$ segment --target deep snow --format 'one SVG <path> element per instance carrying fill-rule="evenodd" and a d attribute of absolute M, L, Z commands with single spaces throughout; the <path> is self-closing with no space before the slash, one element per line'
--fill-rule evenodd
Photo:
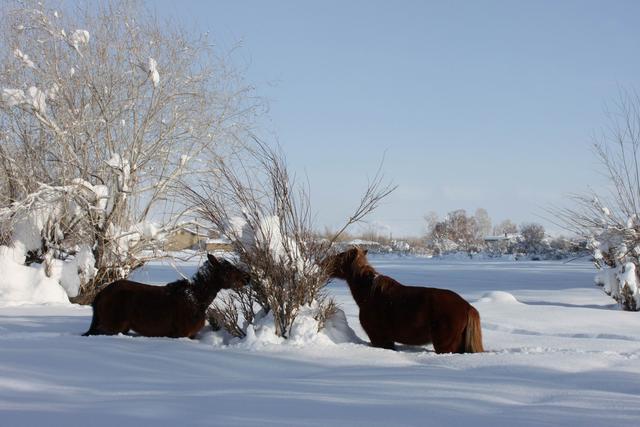
<path fill-rule="evenodd" d="M 0 307 L 0 425 L 300 425 L 603 425 L 635 425 L 640 417 L 640 318 L 637 313 L 618 311 L 610 298 L 593 285 L 593 268 L 586 263 L 487 261 L 447 261 L 406 257 L 370 258 L 379 270 L 407 284 L 420 284 L 454 289 L 472 302 L 481 313 L 486 353 L 470 355 L 437 355 L 423 348 L 402 347 L 396 352 L 351 343 L 335 345 L 325 340 L 308 343 L 221 346 L 215 334 L 204 330 L 198 341 L 123 336 L 109 337 L 80 337 L 90 322 L 90 308 L 74 306 L 44 306 Z M 357 310 L 343 281 L 329 285 L 360 339 L 367 340 L 357 320 Z M 161 283 L 172 280 L 177 274 L 171 267 L 155 264 L 135 273 L 138 280 Z M 190 264 L 181 266 L 188 277 L 196 267 Z"/>

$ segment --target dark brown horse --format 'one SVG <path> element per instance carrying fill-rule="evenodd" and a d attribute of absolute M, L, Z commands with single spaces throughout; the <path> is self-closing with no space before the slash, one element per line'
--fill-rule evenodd
<path fill-rule="evenodd" d="M 433 343 L 436 353 L 470 353 L 483 351 L 479 312 L 455 292 L 443 289 L 408 286 L 403 285 L 391 278 L 377 273 L 367 260 L 365 251 L 359 248 L 353 248 L 329 258 L 324 264 L 331 277 L 339 278 L 347 281 L 353 297 L 360 309 L 359 319 L 373 346 L 394 349 L 396 342 L 408 345 L 422 345 Z"/>
<path fill-rule="evenodd" d="M 83 335 L 111 335 L 128 332 L 132 330 L 141 335 L 155 337 L 194 337 L 205 324 L 205 312 L 216 296 L 220 289 L 238 288 L 247 284 L 249 280 L 248 274 L 243 272 L 226 260 L 218 261 L 213 255 L 207 255 L 208 259 L 194 276 L 191 281 L 184 279 L 161 286 L 153 286 L 120 279 L 110 284 L 98 293 L 93 303 L 93 317 L 89 330 Z"/>

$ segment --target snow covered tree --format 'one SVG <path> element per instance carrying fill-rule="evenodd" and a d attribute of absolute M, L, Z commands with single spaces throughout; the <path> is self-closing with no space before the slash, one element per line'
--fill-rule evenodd
<path fill-rule="evenodd" d="M 491 219 L 487 211 L 483 208 L 478 208 L 475 213 L 474 218 L 476 222 L 477 226 L 477 236 L 480 241 L 485 237 L 491 234 L 492 230 L 492 224 Z"/>
<path fill-rule="evenodd" d="M 218 156 L 238 145 L 251 123 L 257 107 L 250 90 L 220 52 L 215 51 L 206 36 L 195 36 L 174 24 L 161 23 L 137 3 L 124 1 L 88 2 L 55 10 L 38 1 L 10 2 L 1 6 L 0 47 L 0 225 L 6 243 L 19 241 L 25 245 L 26 262 L 69 261 L 81 253 L 93 263 L 76 291 L 69 292 L 78 302 L 87 303 L 101 286 L 123 276 L 157 255 L 169 233 L 181 224 L 186 207 L 175 201 L 175 182 L 187 180 L 207 166 L 206 159 Z"/>
<path fill-rule="evenodd" d="M 522 236 L 522 241 L 523 251 L 526 253 L 539 253 L 544 249 L 543 246 L 545 235 L 545 230 L 543 226 L 539 224 L 535 223 L 525 223 L 520 226 L 520 232 Z"/>
<path fill-rule="evenodd" d="M 429 211 L 424 217 L 424 219 L 426 223 L 426 235 L 429 236 L 433 231 L 435 227 L 439 221 L 439 217 L 436 211 Z"/>
<path fill-rule="evenodd" d="M 427 239 L 437 252 L 442 253 L 457 251 L 464 251 L 470 253 L 477 252 L 482 244 L 482 240 L 479 237 L 477 220 L 472 216 L 467 215 L 466 210 L 460 209 L 448 213 L 446 217 L 432 226 L 431 232 Z"/>
<path fill-rule="evenodd" d="M 596 284 L 602 287 L 605 292 L 616 300 L 624 310 L 640 311 L 640 283 L 638 279 L 638 268 L 640 264 L 640 96 L 636 91 L 631 90 L 620 93 L 614 114 L 609 115 L 609 130 L 595 144 L 595 150 L 603 166 L 610 183 L 609 191 L 602 194 L 579 195 L 575 197 L 577 207 L 564 209 L 554 212 L 569 230 L 588 240 L 588 248 L 592 251 L 594 263 L 600 271 L 596 277 Z"/>
<path fill-rule="evenodd" d="M 518 229 L 517 225 L 510 220 L 506 219 L 496 226 L 494 227 L 493 232 L 494 235 L 499 236 L 505 235 L 514 234 L 518 233 Z"/>

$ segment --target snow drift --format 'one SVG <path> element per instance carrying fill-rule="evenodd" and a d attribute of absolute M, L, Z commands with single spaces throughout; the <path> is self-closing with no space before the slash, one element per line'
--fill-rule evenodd
<path fill-rule="evenodd" d="M 50 277 L 46 273 L 44 268 L 40 265 L 28 266 L 24 265 L 26 252 L 24 245 L 18 242 L 12 247 L 0 246 L 0 305 L 43 304 L 47 303 L 70 304 L 68 295 L 60 284 L 59 279 L 66 273 L 64 268 L 57 268 L 57 276 Z"/>

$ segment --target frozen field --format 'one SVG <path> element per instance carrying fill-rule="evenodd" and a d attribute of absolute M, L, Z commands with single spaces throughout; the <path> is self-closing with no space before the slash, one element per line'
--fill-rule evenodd
<path fill-rule="evenodd" d="M 72 306 L 29 306 L 0 308 L 0 426 L 137 425 L 293 425 L 297 426 L 356 425 L 531 425 L 619 426 L 636 425 L 640 417 L 640 314 L 617 311 L 611 300 L 593 285 L 593 268 L 587 263 L 428 260 L 413 258 L 371 258 L 371 262 L 381 271 L 407 284 L 421 284 L 453 289 L 472 302 L 481 313 L 486 353 L 469 355 L 437 355 L 425 348 L 400 347 L 398 352 L 370 348 L 362 344 L 311 343 L 305 346 L 285 345 L 220 346 L 210 332 L 203 332 L 199 340 L 154 339 L 138 337 L 80 337 L 90 323 L 91 308 Z M 343 281 L 329 285 L 358 336 L 367 340 L 357 321 L 357 310 Z M 163 283 L 172 280 L 176 273 L 168 266 L 153 265 L 137 274 L 137 280 Z M 184 265 L 186 275 L 192 274 L 194 266 Z"/>

